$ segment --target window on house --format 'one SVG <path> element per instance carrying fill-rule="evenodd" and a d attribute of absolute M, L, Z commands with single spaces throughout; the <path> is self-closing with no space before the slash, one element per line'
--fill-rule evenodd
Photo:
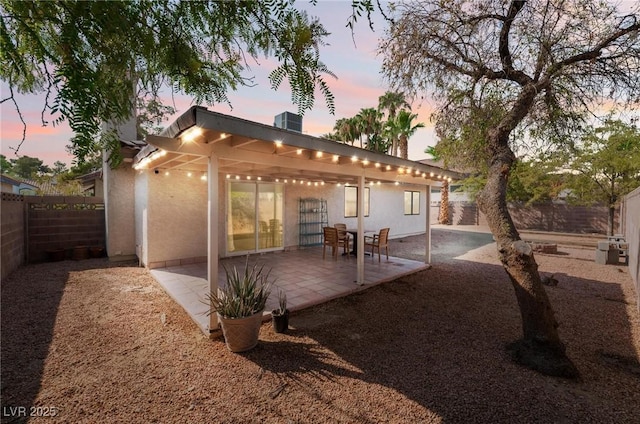
<path fill-rule="evenodd" d="M 358 216 L 357 200 L 358 188 L 353 186 L 345 186 L 345 218 Z M 370 196 L 369 197 L 370 192 L 369 188 L 365 186 L 364 197 L 364 216 L 369 216 Z"/>
<path fill-rule="evenodd" d="M 404 215 L 420 215 L 420 191 L 404 191 Z"/>

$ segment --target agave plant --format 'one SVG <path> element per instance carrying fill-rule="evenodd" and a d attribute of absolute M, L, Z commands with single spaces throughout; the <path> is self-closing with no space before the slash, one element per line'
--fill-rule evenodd
<path fill-rule="evenodd" d="M 273 311 L 273 313 L 277 315 L 281 315 L 285 314 L 287 307 L 287 299 L 285 291 L 281 290 L 279 290 L 279 296 L 278 294 L 279 304 L 279 308 Z"/>
<path fill-rule="evenodd" d="M 206 297 L 210 304 L 210 308 L 209 313 L 217 313 L 226 318 L 241 318 L 248 317 L 265 309 L 266 302 L 270 294 L 273 283 L 269 278 L 271 270 L 265 270 L 263 265 L 258 267 L 257 263 L 249 268 L 248 257 L 244 268 L 241 272 L 234 266 L 231 271 L 225 267 L 226 279 L 226 284 L 223 288 L 219 288 L 217 294 L 212 293 L 208 293 Z"/>

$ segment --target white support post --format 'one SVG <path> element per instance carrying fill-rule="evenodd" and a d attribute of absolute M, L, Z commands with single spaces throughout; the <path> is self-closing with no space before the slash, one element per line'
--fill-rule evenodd
<path fill-rule="evenodd" d="M 358 247 L 357 252 L 357 285 L 364 285 L 364 259 L 365 255 L 364 236 L 364 199 L 365 181 L 364 170 L 358 179 L 357 202 L 357 208 L 358 212 L 357 219 L 357 229 L 358 229 L 356 242 Z"/>
<path fill-rule="evenodd" d="M 219 197 L 218 188 L 218 157 L 213 154 L 208 159 L 208 234 L 208 257 L 207 261 L 208 267 L 208 273 L 209 293 L 213 294 L 217 294 L 218 288 L 219 248 L 219 228 L 218 224 L 219 220 L 219 212 L 218 201 Z M 209 331 L 218 330 L 218 322 L 217 315 L 214 313 L 209 315 Z"/>
<path fill-rule="evenodd" d="M 426 190 L 426 220 L 425 243 L 425 264 L 431 264 L 431 222 L 430 217 L 431 205 L 430 207 L 431 201 L 431 185 L 427 183 Z"/>

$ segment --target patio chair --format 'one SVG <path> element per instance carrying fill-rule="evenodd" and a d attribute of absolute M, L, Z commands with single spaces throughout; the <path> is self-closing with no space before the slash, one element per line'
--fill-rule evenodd
<path fill-rule="evenodd" d="M 337 259 L 338 245 L 338 230 L 334 227 L 323 227 L 323 259 L 325 259 L 326 247 L 329 246 L 332 248 L 332 254 L 334 257 L 334 259 Z"/>
<path fill-rule="evenodd" d="M 381 263 L 381 249 L 384 248 L 385 249 L 387 261 L 388 261 L 388 238 L 389 228 L 382 228 L 379 233 L 374 235 L 373 237 L 369 236 L 365 236 L 365 251 L 368 246 L 372 247 L 371 248 L 371 255 L 373 259 L 375 249 L 379 250 L 378 251 L 378 258 Z"/>
<path fill-rule="evenodd" d="M 347 230 L 346 224 L 338 223 L 333 226 L 337 229 L 338 235 L 338 247 L 342 246 L 344 249 L 344 255 L 348 255 L 350 251 L 350 236 Z"/>

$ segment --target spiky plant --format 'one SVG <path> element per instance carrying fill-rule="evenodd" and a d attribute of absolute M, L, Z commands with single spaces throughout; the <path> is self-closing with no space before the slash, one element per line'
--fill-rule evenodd
<path fill-rule="evenodd" d="M 287 299 L 286 294 L 283 290 L 279 289 L 279 293 L 278 297 L 279 301 L 279 308 L 272 312 L 276 315 L 284 315 L 286 311 L 287 307 Z"/>
<path fill-rule="evenodd" d="M 239 271 L 235 266 L 230 270 L 224 267 L 226 274 L 226 284 L 223 288 L 219 288 L 217 294 L 212 293 L 208 293 L 206 297 L 210 306 L 209 313 L 217 313 L 226 318 L 242 318 L 247 317 L 264 310 L 266 302 L 270 294 L 273 283 L 269 278 L 271 270 L 265 271 L 264 265 L 258 267 L 257 263 L 249 268 L 248 257 L 243 271 Z"/>

